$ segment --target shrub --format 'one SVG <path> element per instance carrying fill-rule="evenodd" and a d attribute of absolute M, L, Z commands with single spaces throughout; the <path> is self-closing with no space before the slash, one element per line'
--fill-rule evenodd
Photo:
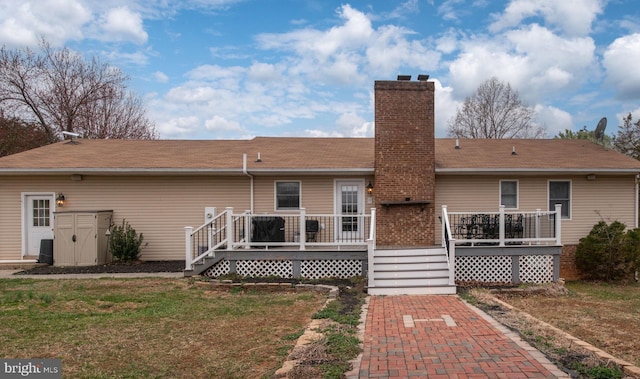
<path fill-rule="evenodd" d="M 123 219 L 122 226 L 114 225 L 111 230 L 111 234 L 109 244 L 110 250 L 115 260 L 124 261 L 130 261 L 138 259 L 144 238 L 142 232 L 139 236 L 136 232 L 135 229 L 131 227 L 127 221 Z"/>
<path fill-rule="evenodd" d="M 576 265 L 583 273 L 586 279 L 609 281 L 618 281 L 630 278 L 640 263 L 640 248 L 638 244 L 640 240 L 640 233 L 639 229 L 625 231 L 626 225 L 616 220 L 608 225 L 604 220 L 594 226 L 589 234 L 580 240 L 576 252 Z"/>

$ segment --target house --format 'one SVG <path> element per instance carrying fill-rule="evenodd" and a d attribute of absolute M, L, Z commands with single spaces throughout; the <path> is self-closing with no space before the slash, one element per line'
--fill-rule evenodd
<path fill-rule="evenodd" d="M 544 280 L 577 277 L 572 258 L 578 241 L 601 219 L 622 221 L 630 227 L 637 227 L 640 162 L 586 140 L 462 140 L 434 138 L 434 83 L 425 80 L 376 81 L 375 85 L 376 138 L 319 138 L 259 137 L 249 140 L 164 140 L 150 141 L 77 139 L 64 141 L 0 159 L 0 262 L 21 262 L 38 259 L 42 240 L 53 240 L 58 215 L 109 210 L 113 225 L 126 219 L 148 242 L 140 257 L 145 260 L 186 260 L 187 269 L 213 276 L 232 271 L 253 275 L 274 274 L 285 276 L 347 276 L 379 272 L 378 282 L 392 284 L 437 272 L 434 281 L 450 288 L 454 277 L 470 272 L 492 273 L 503 261 L 505 266 L 482 281 L 520 281 L 524 272 Z M 424 247 L 441 246 L 430 264 L 432 258 L 408 258 L 413 254 L 423 255 Z M 445 248 L 452 239 L 458 260 Z"/>

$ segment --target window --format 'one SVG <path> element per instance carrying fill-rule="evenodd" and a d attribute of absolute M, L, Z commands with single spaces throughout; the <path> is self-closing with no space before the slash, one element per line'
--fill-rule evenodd
<path fill-rule="evenodd" d="M 300 182 L 276 182 L 276 210 L 299 209 L 300 207 Z"/>
<path fill-rule="evenodd" d="M 41 200 L 35 199 L 33 202 L 33 212 L 32 223 L 34 227 L 40 227 L 38 226 L 46 227 L 50 226 L 50 205 L 49 200 L 39 199 Z"/>
<path fill-rule="evenodd" d="M 518 208 L 518 181 L 514 180 L 501 180 L 500 183 L 500 205 L 504 205 L 506 209 L 507 208 Z"/>
<path fill-rule="evenodd" d="M 567 219 L 571 217 L 570 209 L 571 193 L 571 181 L 549 181 L 549 210 L 551 211 L 555 210 L 555 204 L 561 204 L 562 206 L 561 212 L 562 218 L 567 218 Z"/>

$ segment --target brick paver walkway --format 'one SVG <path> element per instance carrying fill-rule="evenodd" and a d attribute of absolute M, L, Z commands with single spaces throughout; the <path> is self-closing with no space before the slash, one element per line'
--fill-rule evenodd
<path fill-rule="evenodd" d="M 366 320 L 364 339 L 364 350 L 360 364 L 359 378 L 555 378 L 563 375 L 537 351 L 521 341 L 515 341 L 506 335 L 507 330 L 498 326 L 484 315 L 471 308 L 456 296 L 371 296 Z"/>

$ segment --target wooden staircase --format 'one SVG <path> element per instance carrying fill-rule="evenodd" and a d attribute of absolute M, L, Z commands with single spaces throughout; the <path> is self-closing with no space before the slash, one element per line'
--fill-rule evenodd
<path fill-rule="evenodd" d="M 456 286 L 450 283 L 448 263 L 446 249 L 441 247 L 431 248 L 385 249 L 376 249 L 373 258 L 373 272 L 368 273 L 373 276 L 373 286 L 369 285 L 368 291 L 369 295 L 407 295 L 430 294 L 447 295 L 456 293 Z"/>

